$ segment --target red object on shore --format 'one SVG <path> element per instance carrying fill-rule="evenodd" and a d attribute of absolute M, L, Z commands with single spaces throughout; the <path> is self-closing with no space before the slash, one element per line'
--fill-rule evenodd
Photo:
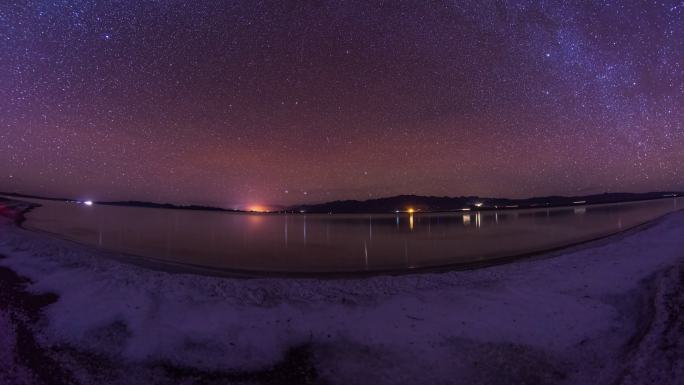
<path fill-rule="evenodd" d="M 6 217 L 15 220 L 19 218 L 20 213 L 12 208 L 4 204 L 0 203 L 0 216 Z"/>

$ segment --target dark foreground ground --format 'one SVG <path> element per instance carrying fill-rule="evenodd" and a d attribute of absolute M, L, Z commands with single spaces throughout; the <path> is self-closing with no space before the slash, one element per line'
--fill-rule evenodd
<path fill-rule="evenodd" d="M 54 302 L 59 298 L 54 294 L 34 294 L 25 290 L 30 280 L 17 274 L 8 268 L 0 267 L 0 313 L 10 318 L 1 320 L 10 323 L 2 326 L 9 329 L 2 334 L 4 349 L 11 347 L 11 351 L 1 353 L 13 355 L 13 365 L 0 368 L 0 382 L 4 385 L 14 384 L 57 385 L 84 384 L 109 384 L 112 379 L 119 378 L 125 381 L 125 371 L 137 369 L 134 367 L 123 367 L 112 362 L 108 358 L 81 351 L 67 345 L 44 347 L 37 342 L 34 334 L 41 319 L 41 313 L 44 307 Z M 243 372 L 204 371 L 196 369 L 176 366 L 162 362 L 138 368 L 151 373 L 146 384 L 271 384 L 275 385 L 288 384 L 317 384 L 322 383 L 310 361 L 311 355 L 309 348 L 304 345 L 290 350 L 282 362 L 272 367 L 261 371 Z M 71 361 L 71 365 L 79 368 L 78 377 L 69 369 L 59 363 L 64 360 Z M 6 345 L 8 339 L 14 339 L 10 346 Z"/>
<path fill-rule="evenodd" d="M 294 348 L 288 351 L 283 361 L 268 369 L 246 372 L 205 371 L 161 362 L 143 365 L 123 365 L 113 362 L 109 358 L 88 352 L 83 352 L 72 346 L 60 345 L 45 347 L 36 341 L 36 331 L 39 327 L 42 309 L 59 299 L 55 294 L 34 294 L 25 290 L 30 281 L 7 268 L 0 267 L 0 313 L 9 318 L 0 321 L 9 322 L 1 327 L 10 328 L 3 333 L 3 351 L 11 346 L 12 352 L 2 351 L 13 356 L 13 365 L 0 367 L 0 380 L 1 384 L 52 385 L 89 384 L 125 384 L 128 371 L 146 372 L 145 384 L 323 384 L 328 383 L 319 376 L 313 363 L 310 347 L 305 345 Z M 675 277 L 676 286 L 667 288 L 651 286 L 650 295 L 662 297 L 662 302 L 654 298 L 644 298 L 640 325 L 620 354 L 624 359 L 633 361 L 615 379 L 615 384 L 684 384 L 682 368 L 683 352 L 684 318 L 682 314 L 684 307 L 684 269 L 679 268 Z M 525 384 L 563 383 L 569 376 L 562 368 L 549 370 L 541 360 L 537 373 L 518 377 Z M 656 344 L 654 351 L 652 346 L 646 356 L 643 351 L 645 344 Z M 657 317 L 658 311 L 657 307 L 663 307 L 659 312 L 667 317 Z M 7 338 L 14 339 L 13 343 L 7 344 Z M 68 367 L 62 364 L 65 360 L 69 362 Z M 498 383 L 507 383 L 503 377 Z M 78 368 L 78 373 L 73 373 L 73 368 Z M 494 356 L 493 360 L 503 358 Z"/>

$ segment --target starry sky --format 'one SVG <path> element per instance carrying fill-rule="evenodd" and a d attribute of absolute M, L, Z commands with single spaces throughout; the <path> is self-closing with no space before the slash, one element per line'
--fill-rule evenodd
<path fill-rule="evenodd" d="M 684 1 L 669 1 L 299 1 L 120 0 L 116 1 L 6 0 L 0 3 L 0 190 L 91 199 L 127 199 L 240 207 L 254 203 L 287 204 L 408 194 L 519 197 L 552 194 L 584 194 L 614 191 L 684 190 Z"/>

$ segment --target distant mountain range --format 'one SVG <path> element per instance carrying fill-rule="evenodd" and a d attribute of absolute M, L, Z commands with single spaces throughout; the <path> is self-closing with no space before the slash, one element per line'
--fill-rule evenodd
<path fill-rule="evenodd" d="M 291 206 L 287 211 L 314 213 L 376 213 L 402 211 L 456 211 L 465 209 L 476 210 L 546 207 L 564 206 L 582 204 L 596 204 L 657 199 L 667 197 L 682 196 L 682 192 L 650 192 L 648 193 L 609 193 L 581 196 L 550 196 L 519 199 L 497 198 L 486 198 L 474 196 L 448 197 L 405 195 L 361 201 L 355 200 L 336 201 L 320 204 Z"/>
<path fill-rule="evenodd" d="M 486 198 L 474 196 L 448 197 L 405 195 L 361 201 L 355 200 L 334 201 L 320 204 L 296 205 L 273 212 L 311 213 L 384 213 L 400 211 L 433 212 L 445 211 L 506 209 L 566 206 L 584 204 L 588 205 L 658 199 L 668 197 L 684 196 L 683 192 L 650 192 L 646 193 L 609 193 L 570 197 L 560 196 L 549 196 L 520 199 L 498 198 Z M 208 206 L 196 205 L 178 205 L 166 203 L 157 203 L 138 201 L 96 201 L 95 204 L 102 205 L 192 210 L 208 211 L 241 212 L 245 211 Z M 42 199 L 46 200 L 79 202 L 73 199 L 44 197 L 24 194 L 0 192 L 1 195 L 23 198 Z"/>

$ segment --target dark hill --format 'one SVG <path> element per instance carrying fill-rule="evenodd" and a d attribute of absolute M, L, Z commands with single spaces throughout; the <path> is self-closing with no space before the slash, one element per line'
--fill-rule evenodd
<path fill-rule="evenodd" d="M 597 204 L 656 199 L 668 196 L 679 196 L 683 194 L 672 192 L 651 192 L 649 193 L 609 193 L 581 196 L 566 197 L 562 196 L 549 196 L 520 199 L 490 198 L 473 196 L 451 197 L 420 196 L 414 195 L 401 195 L 392 197 L 367 200 L 363 201 L 353 200 L 336 201 L 318 204 L 292 206 L 287 211 L 303 211 L 309 213 L 376 213 L 400 211 L 411 209 L 418 211 L 452 211 L 466 209 L 480 210 L 508 208 L 525 208 L 563 206 L 577 204 Z"/>

